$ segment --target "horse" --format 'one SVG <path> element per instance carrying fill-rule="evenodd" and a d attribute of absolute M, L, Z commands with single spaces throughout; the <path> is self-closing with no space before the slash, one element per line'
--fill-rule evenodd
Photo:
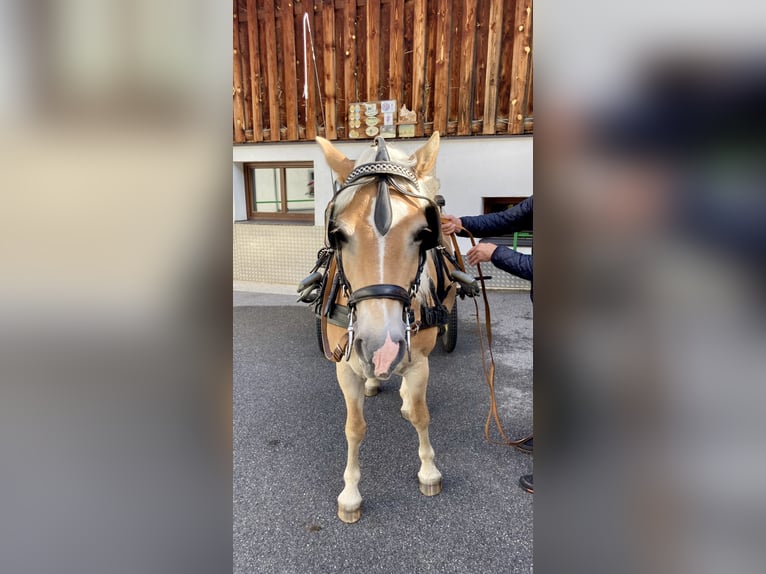
<path fill-rule="evenodd" d="M 446 324 L 457 293 L 457 284 L 451 278 L 456 265 L 451 249 L 441 236 L 440 211 L 435 199 L 440 184 L 434 173 L 440 140 L 436 131 L 412 156 L 387 144 L 380 135 L 355 163 L 322 137 L 315 138 L 339 183 L 325 213 L 326 244 L 325 255 L 326 271 L 317 305 L 326 357 L 336 362 L 336 375 L 346 406 L 347 461 L 343 475 L 344 487 L 338 497 L 338 516 L 344 523 L 355 523 L 361 516 L 359 448 L 367 430 L 363 410 L 365 396 L 375 396 L 381 382 L 400 374 L 401 415 L 413 425 L 418 434 L 420 466 L 417 474 L 420 492 L 427 496 L 438 495 L 442 489 L 442 476 L 434 462 L 435 454 L 429 438 L 430 415 L 426 402 L 426 392 L 429 376 L 429 356 L 436 343 L 440 326 Z"/>

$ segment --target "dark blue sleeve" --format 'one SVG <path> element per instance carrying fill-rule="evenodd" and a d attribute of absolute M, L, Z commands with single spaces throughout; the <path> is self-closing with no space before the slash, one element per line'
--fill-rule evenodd
<path fill-rule="evenodd" d="M 491 258 L 492 264 L 502 270 L 526 280 L 532 281 L 533 275 L 533 255 L 524 254 L 514 251 L 510 248 L 501 245 L 496 248 Z"/>
<path fill-rule="evenodd" d="M 464 216 L 460 218 L 463 227 L 477 237 L 482 237 L 502 235 L 507 235 L 518 231 L 533 230 L 533 195 L 518 204 L 502 212 L 473 216 Z"/>

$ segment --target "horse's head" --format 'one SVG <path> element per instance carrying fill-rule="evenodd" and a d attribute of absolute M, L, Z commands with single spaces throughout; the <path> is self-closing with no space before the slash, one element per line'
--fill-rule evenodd
<path fill-rule="evenodd" d="M 327 242 L 335 249 L 341 278 L 349 293 L 349 306 L 354 318 L 352 350 L 368 378 L 388 379 L 407 353 L 407 316 L 412 296 L 420 280 L 426 250 L 436 245 L 440 237 L 439 212 L 433 201 L 438 185 L 434 170 L 439 144 L 439 135 L 436 131 L 428 142 L 410 156 L 386 144 L 381 137 L 355 162 L 347 158 L 328 141 L 317 137 L 328 163 L 343 186 L 330 203 L 327 213 Z"/>

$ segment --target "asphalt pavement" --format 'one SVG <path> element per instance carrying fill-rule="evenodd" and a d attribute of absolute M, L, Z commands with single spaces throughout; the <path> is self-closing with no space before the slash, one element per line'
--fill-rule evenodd
<path fill-rule="evenodd" d="M 365 414 L 369 427 L 360 454 L 363 517 L 356 524 L 343 524 L 336 516 L 336 498 L 342 488 L 346 453 L 344 430 L 345 408 L 333 365 L 319 352 L 313 313 L 292 295 L 234 291 L 234 572 L 239 573 L 512 573 L 532 571 L 532 497 L 518 486 L 518 476 L 532 471 L 532 456 L 511 448 L 489 444 L 482 435 L 490 397 L 483 376 L 472 301 L 460 301 L 457 349 L 449 355 L 439 347 L 432 353 L 428 400 L 431 417 L 430 435 L 443 481 L 443 493 L 431 498 L 419 494 L 416 474 L 419 467 L 416 432 L 399 414 L 398 377 L 382 383 L 380 395 L 366 399 Z M 527 292 L 491 291 L 498 408 L 507 433 L 514 438 L 530 433 L 532 423 L 532 306 Z"/>

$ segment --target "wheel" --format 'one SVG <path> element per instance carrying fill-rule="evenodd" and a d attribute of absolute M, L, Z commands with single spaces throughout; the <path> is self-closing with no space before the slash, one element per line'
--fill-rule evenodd
<path fill-rule="evenodd" d="M 445 352 L 450 353 L 455 349 L 457 341 L 458 329 L 458 309 L 457 302 L 456 300 L 450 313 L 448 323 L 444 327 L 444 332 L 441 337 L 441 344 Z"/>
<path fill-rule="evenodd" d="M 319 348 L 320 352 L 324 355 L 323 341 L 322 334 L 322 326 L 321 319 L 317 317 L 315 320 L 316 322 L 316 334 Z"/>

